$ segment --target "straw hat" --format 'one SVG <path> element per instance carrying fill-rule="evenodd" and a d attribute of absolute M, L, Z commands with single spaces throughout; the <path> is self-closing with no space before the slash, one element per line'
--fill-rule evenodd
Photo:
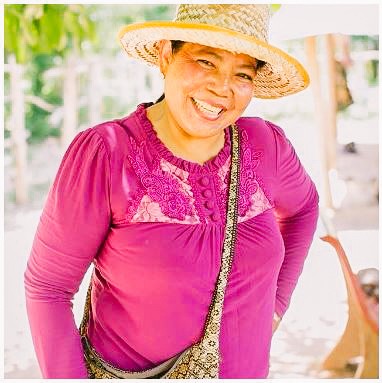
<path fill-rule="evenodd" d="M 295 59 L 280 49 L 268 44 L 268 29 L 270 13 L 269 5 L 253 4 L 180 4 L 177 9 L 177 14 L 174 21 L 153 21 L 128 25 L 119 32 L 119 39 L 124 49 L 129 56 L 143 60 L 150 64 L 158 65 L 158 41 L 163 40 L 178 40 L 196 43 L 222 49 L 236 53 L 243 53 L 267 63 L 259 70 L 254 80 L 255 84 L 254 96 L 260 98 L 277 98 L 298 92 L 307 87 L 309 83 L 309 76 L 301 64 Z"/>

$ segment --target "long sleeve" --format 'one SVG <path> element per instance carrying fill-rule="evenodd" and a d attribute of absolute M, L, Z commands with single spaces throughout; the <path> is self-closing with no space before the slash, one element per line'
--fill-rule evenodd
<path fill-rule="evenodd" d="M 291 297 L 303 268 L 304 262 L 310 247 L 316 227 L 318 216 L 318 195 L 314 184 L 302 166 L 292 146 L 280 128 L 268 123 L 273 128 L 276 145 L 276 175 L 274 199 L 276 213 L 285 248 L 285 256 L 278 276 L 275 311 L 280 317 L 284 315 L 290 303 Z"/>
<path fill-rule="evenodd" d="M 87 378 L 81 342 L 72 311 L 72 298 L 77 291 L 85 273 L 107 235 L 110 219 L 109 191 L 110 187 L 110 168 L 108 155 L 101 136 L 92 128 L 78 134 L 66 152 L 48 196 L 36 233 L 24 277 L 27 311 L 34 345 L 43 378 Z"/>

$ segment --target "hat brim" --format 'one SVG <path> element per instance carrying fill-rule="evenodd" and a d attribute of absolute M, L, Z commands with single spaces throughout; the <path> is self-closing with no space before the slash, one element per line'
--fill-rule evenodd
<path fill-rule="evenodd" d="M 265 42 L 232 30 L 211 25 L 178 22 L 174 21 L 151 21 L 147 22 L 131 24 L 122 28 L 118 35 L 121 45 L 129 56 L 143 60 L 152 65 L 158 65 L 158 52 L 157 43 L 161 40 L 177 40 L 195 43 L 222 49 L 236 53 L 243 53 L 267 63 L 259 70 L 254 80 L 255 88 L 253 96 L 258 98 L 269 99 L 277 98 L 296 93 L 306 88 L 309 84 L 309 77 L 303 66 L 294 58 L 285 52 Z"/>

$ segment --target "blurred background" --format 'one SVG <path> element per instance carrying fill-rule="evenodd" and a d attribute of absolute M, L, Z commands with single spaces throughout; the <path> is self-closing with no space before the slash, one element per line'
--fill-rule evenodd
<path fill-rule="evenodd" d="M 293 144 L 303 164 L 318 186 L 322 219 L 290 307 L 273 339 L 270 378 L 377 377 L 378 343 L 378 275 L 374 273 L 378 268 L 379 166 L 379 5 L 275 5 L 272 10 L 270 41 L 294 56 L 307 68 L 311 78 L 311 86 L 303 92 L 278 100 L 253 100 L 245 114 L 267 118 L 282 127 Z M 123 117 L 133 111 L 138 103 L 153 101 L 162 94 L 162 80 L 158 70 L 129 59 L 122 51 L 116 36 L 122 26 L 135 21 L 170 19 L 174 17 L 176 5 L 120 5 L 10 4 L 4 6 L 4 198 L 5 202 L 4 315 L 4 378 L 41 378 L 33 348 L 25 307 L 23 276 L 36 228 L 46 196 L 65 150 L 75 134 L 102 121 Z M 79 324 L 87 285 L 85 280 L 74 302 L 74 313 Z M 320 239 L 329 233 L 342 245 L 345 254 L 341 257 L 335 247 Z M 341 347 L 349 341 L 351 352 L 347 353 Z M 369 276 L 367 281 L 361 280 L 362 269 Z M 370 286 L 377 286 L 370 294 Z"/>

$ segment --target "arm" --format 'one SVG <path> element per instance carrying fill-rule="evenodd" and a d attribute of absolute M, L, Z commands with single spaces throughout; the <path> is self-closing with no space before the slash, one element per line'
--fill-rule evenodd
<path fill-rule="evenodd" d="M 272 322 L 272 336 L 275 333 L 279 326 L 281 321 L 281 319 L 277 314 L 275 311 Z"/>
<path fill-rule="evenodd" d="M 25 273 L 25 284 L 27 311 L 34 345 L 42 374 L 46 378 L 86 378 L 87 375 L 80 338 L 74 319 L 71 300 L 77 291 L 85 273 L 107 234 L 110 220 L 109 199 L 109 187 L 110 173 L 108 156 L 101 138 L 94 130 L 90 129 L 77 135 L 68 149 L 63 159 L 43 210 L 37 230 Z"/>
<path fill-rule="evenodd" d="M 316 227 L 318 216 L 318 195 L 314 184 L 302 166 L 292 146 L 280 128 L 268 123 L 273 128 L 276 145 L 276 174 L 274 200 L 276 214 L 285 248 L 285 256 L 278 276 L 275 311 L 280 318 L 284 315 L 290 303 L 291 297 L 303 268 L 304 262 L 310 247 Z"/>

